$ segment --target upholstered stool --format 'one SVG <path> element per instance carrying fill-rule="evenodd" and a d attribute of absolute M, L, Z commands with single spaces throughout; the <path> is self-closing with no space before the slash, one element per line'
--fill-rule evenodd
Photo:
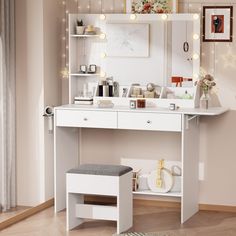
<path fill-rule="evenodd" d="M 75 169 L 73 169 L 67 172 L 66 180 L 67 190 L 67 231 L 83 223 L 83 219 L 96 219 L 117 221 L 117 232 L 118 234 L 129 229 L 133 223 L 133 208 L 132 185 L 132 168 L 130 167 L 119 165 L 104 165 L 84 164 Z M 108 206 L 84 204 L 84 194 L 94 195 L 113 196 L 117 196 L 117 206 Z"/>

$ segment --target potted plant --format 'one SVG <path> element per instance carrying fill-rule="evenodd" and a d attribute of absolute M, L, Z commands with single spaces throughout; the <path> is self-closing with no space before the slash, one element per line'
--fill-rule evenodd
<path fill-rule="evenodd" d="M 84 33 L 85 28 L 83 24 L 83 21 L 81 20 L 77 20 L 76 30 L 76 34 L 79 35 L 83 35 Z"/>

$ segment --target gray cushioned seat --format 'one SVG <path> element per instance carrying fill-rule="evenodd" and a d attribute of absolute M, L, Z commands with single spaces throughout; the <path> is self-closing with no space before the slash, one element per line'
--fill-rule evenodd
<path fill-rule="evenodd" d="M 82 165 L 81 165 L 77 168 L 69 170 L 67 173 L 78 174 L 99 175 L 114 176 L 121 176 L 133 170 L 131 167 L 120 165 L 108 165 L 90 164 L 84 164 Z"/>

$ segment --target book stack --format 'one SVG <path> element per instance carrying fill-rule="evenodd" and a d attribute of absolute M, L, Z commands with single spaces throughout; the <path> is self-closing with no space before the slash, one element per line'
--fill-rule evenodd
<path fill-rule="evenodd" d="M 93 98 L 91 97 L 75 97 L 74 100 L 74 104 L 81 105 L 92 105 L 93 103 Z"/>

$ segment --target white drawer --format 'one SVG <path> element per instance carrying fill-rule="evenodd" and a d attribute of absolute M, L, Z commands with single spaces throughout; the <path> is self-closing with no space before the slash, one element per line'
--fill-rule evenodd
<path fill-rule="evenodd" d="M 164 131 L 181 131 L 181 114 L 159 114 L 155 113 L 129 112 L 118 112 L 118 128 L 121 129 L 126 129 L 143 130 Z"/>
<path fill-rule="evenodd" d="M 56 113 L 56 126 L 69 127 L 79 127 L 98 128 L 117 128 L 117 112 L 91 111 L 85 111 L 65 110 L 57 110 Z"/>

